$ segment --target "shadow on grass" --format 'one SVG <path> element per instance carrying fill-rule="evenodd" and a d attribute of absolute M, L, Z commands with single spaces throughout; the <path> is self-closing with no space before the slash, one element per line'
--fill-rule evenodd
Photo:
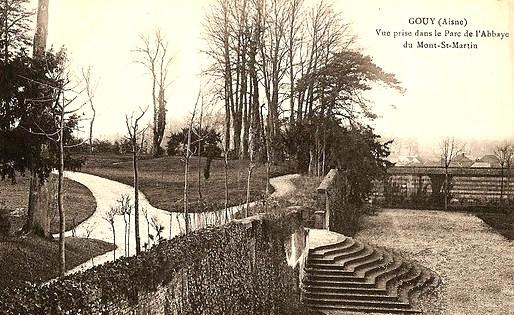
<path fill-rule="evenodd" d="M 511 211 L 507 213 L 499 212 L 486 212 L 476 213 L 477 216 L 496 231 L 505 237 L 510 240 L 514 240 L 514 213 Z"/>

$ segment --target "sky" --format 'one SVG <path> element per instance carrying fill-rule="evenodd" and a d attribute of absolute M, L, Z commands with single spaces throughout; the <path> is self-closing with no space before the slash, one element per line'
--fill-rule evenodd
<path fill-rule="evenodd" d="M 379 87 L 366 94 L 379 118 L 372 122 L 378 133 L 391 137 L 411 137 L 422 143 L 448 136 L 461 138 L 494 139 L 514 137 L 514 0 L 416 0 L 334 0 L 334 5 L 351 25 L 351 30 L 358 37 L 355 47 L 368 55 L 387 72 L 394 73 L 407 91 L 403 94 Z M 202 23 L 210 0 L 154 0 L 150 1 L 132 0 L 50 0 L 48 44 L 55 47 L 66 46 L 72 67 L 77 70 L 88 65 L 93 66 L 93 74 L 99 81 L 95 99 L 97 111 L 95 135 L 102 138 L 125 133 L 124 115 L 151 103 L 150 79 L 141 65 L 135 64 L 133 49 L 139 44 L 139 35 L 151 33 L 158 27 L 166 35 L 174 56 L 172 71 L 173 82 L 168 93 L 168 118 L 172 123 L 183 119 L 191 110 L 201 85 L 199 74 L 207 62 L 202 52 Z M 412 37 L 392 38 L 393 32 L 410 31 L 414 33 L 418 29 L 423 31 L 442 30 L 460 31 L 491 30 L 498 32 L 510 32 L 510 37 L 504 40 L 488 38 L 457 38 L 462 42 L 472 42 L 478 44 L 478 49 L 434 49 L 402 48 L 407 39 L 415 45 L 420 38 Z M 409 18 L 425 18 L 466 20 L 466 26 L 415 25 L 409 23 Z M 377 29 L 390 30 L 391 36 L 377 36 Z M 424 38 L 425 42 L 441 42 L 436 38 Z M 446 37 L 444 41 L 451 42 L 456 39 Z"/>

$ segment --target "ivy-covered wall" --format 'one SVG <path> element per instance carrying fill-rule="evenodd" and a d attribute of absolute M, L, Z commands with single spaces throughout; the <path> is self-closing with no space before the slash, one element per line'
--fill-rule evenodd
<path fill-rule="evenodd" d="M 164 242 L 137 257 L 124 258 L 117 261 L 99 266 L 82 273 L 68 276 L 41 287 L 28 285 L 21 288 L 11 288 L 0 294 L 0 310 L 6 314 L 242 314 L 286 314 L 299 305 L 299 265 L 301 252 L 305 249 L 305 235 L 302 223 L 301 210 L 293 210 L 279 216 L 268 216 L 260 215 L 236 221 L 224 226 L 202 230 Z"/>

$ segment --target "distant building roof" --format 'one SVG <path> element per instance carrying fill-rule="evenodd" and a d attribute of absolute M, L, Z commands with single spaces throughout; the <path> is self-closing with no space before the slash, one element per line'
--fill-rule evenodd
<path fill-rule="evenodd" d="M 450 164 L 450 167 L 469 167 L 475 162 L 466 156 L 465 157 L 465 153 L 460 153 L 462 154 L 459 154 L 453 158 Z"/>
<path fill-rule="evenodd" d="M 477 162 L 479 161 L 475 162 L 470 166 L 473 168 L 490 168 L 491 166 L 491 164 L 487 162 Z"/>
<path fill-rule="evenodd" d="M 422 165 L 421 159 L 416 156 L 398 156 L 398 161 L 397 159 L 396 165 L 401 166 L 407 166 Z"/>
<path fill-rule="evenodd" d="M 499 167 L 500 165 L 499 160 L 495 155 L 489 154 L 490 155 L 485 155 L 477 160 L 477 162 L 482 162 L 491 164 L 490 165 L 490 167 Z"/>
<path fill-rule="evenodd" d="M 423 164 L 425 166 L 435 166 L 433 167 L 441 166 L 441 162 L 439 161 L 430 160 L 426 160 Z"/>

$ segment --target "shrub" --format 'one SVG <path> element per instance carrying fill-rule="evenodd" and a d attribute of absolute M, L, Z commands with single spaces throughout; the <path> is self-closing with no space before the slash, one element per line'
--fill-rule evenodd
<path fill-rule="evenodd" d="M 9 235 L 11 227 L 11 223 L 8 215 L 4 210 L 0 210 L 0 237 L 6 237 Z"/>

